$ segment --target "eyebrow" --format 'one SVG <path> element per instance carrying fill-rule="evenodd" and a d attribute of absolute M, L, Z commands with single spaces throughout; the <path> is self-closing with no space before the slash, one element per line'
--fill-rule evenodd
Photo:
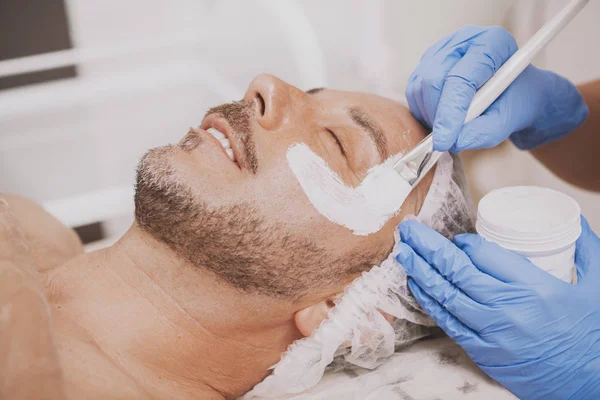
<path fill-rule="evenodd" d="M 368 132 L 372 140 L 376 146 L 378 152 L 382 159 L 383 160 L 387 159 L 388 155 L 387 144 L 386 138 L 381 128 L 372 117 L 368 115 L 365 111 L 358 107 L 349 107 L 347 110 L 348 114 L 355 123 Z"/>
<path fill-rule="evenodd" d="M 324 90 L 326 88 L 322 87 L 317 87 L 319 88 L 314 88 L 306 91 L 307 94 L 312 95 L 316 94 Z"/>

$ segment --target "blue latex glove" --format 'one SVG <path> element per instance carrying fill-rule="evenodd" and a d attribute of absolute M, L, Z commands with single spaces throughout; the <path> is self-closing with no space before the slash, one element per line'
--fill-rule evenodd
<path fill-rule="evenodd" d="M 517 49 L 516 41 L 505 29 L 498 27 L 465 26 L 454 33 L 446 36 L 428 49 L 409 79 L 406 95 L 412 114 L 429 128 L 433 128 L 433 141 L 435 150 L 458 152 L 469 149 L 494 147 L 510 136 L 519 149 L 530 149 L 568 134 L 582 123 L 587 116 L 588 109 L 576 87 L 567 80 L 551 72 L 542 70 L 530 65 L 482 115 L 463 126 L 467 111 L 475 93 Z"/>
<path fill-rule="evenodd" d="M 397 258 L 410 277 L 409 286 L 417 301 L 439 326 L 462 347 L 481 369 L 520 398 L 527 399 L 600 399 L 600 239 L 591 230 L 586 220 L 582 217 L 583 232 L 577 243 L 575 259 L 579 282 L 573 286 L 545 272 L 524 258 L 474 234 L 456 235 L 454 244 L 436 232 L 415 221 L 405 221 L 399 228 L 403 243 L 397 245 L 400 252 Z"/>

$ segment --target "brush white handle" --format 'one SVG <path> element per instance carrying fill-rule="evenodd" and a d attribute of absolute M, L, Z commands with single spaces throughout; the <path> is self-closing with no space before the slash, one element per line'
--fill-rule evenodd
<path fill-rule="evenodd" d="M 478 89 L 471 102 L 465 120 L 465 124 L 481 115 L 507 88 L 531 62 L 537 55 L 587 4 L 590 0 L 572 0 L 547 23 L 534 34 L 525 45 L 511 56 L 482 87 Z M 430 132 L 421 142 L 394 164 L 394 169 L 412 185 L 418 184 L 425 174 L 435 165 L 442 153 L 433 150 L 433 137 Z"/>
<path fill-rule="evenodd" d="M 579 12 L 590 0 L 572 0 L 569 4 L 562 9 L 558 14 L 535 33 L 523 47 L 513 54 L 507 62 L 501 66 L 495 74 L 477 91 L 472 100 L 465 119 L 466 124 L 483 113 L 504 91 L 520 74 L 531 62 L 537 55 Z"/>

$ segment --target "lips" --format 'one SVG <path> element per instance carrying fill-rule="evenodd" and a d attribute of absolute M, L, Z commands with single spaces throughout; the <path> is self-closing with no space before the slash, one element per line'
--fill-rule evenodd
<path fill-rule="evenodd" d="M 206 130 L 206 131 L 216 138 L 224 149 L 226 153 L 232 161 L 236 162 L 235 156 L 233 150 L 231 149 L 231 145 L 229 139 L 221 132 L 215 128 L 210 128 Z"/>
<path fill-rule="evenodd" d="M 190 130 L 182 140 L 178 144 L 182 149 L 189 152 L 195 149 L 203 140 L 202 136 L 200 135 L 200 131 L 192 128 Z"/>
<path fill-rule="evenodd" d="M 231 128 L 225 119 L 215 114 L 211 114 L 206 117 L 202 123 L 201 128 L 211 135 L 220 145 L 229 158 L 241 169 L 244 160 L 243 155 L 238 146 L 239 143 L 237 142 L 232 134 Z"/>

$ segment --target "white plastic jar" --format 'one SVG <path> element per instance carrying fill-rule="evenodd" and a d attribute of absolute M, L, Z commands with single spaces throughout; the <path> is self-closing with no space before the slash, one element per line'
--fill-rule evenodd
<path fill-rule="evenodd" d="M 491 191 L 479 202 L 476 226 L 477 232 L 486 239 L 526 257 L 537 266 L 560 279 L 569 283 L 573 282 L 575 243 L 581 232 L 580 217 L 580 207 L 577 202 L 566 194 L 550 189 L 533 186 L 516 186 L 503 188 Z"/>

